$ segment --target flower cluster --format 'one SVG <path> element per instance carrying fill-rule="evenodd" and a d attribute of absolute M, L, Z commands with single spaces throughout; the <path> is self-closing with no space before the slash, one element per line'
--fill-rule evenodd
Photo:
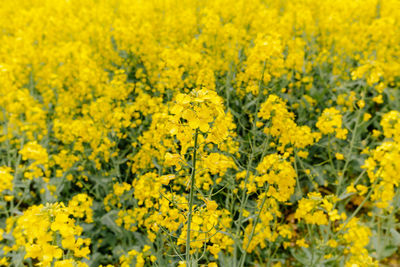
<path fill-rule="evenodd" d="M 82 258 L 87 258 L 90 253 L 89 245 L 91 244 L 90 238 L 82 238 L 83 228 L 76 224 L 76 219 L 80 216 L 74 216 L 78 211 L 82 216 L 86 215 L 88 219 L 91 214 L 86 214 L 85 210 L 78 209 L 75 207 L 66 206 L 62 203 L 53 203 L 55 204 L 32 206 L 28 209 L 20 216 L 7 220 L 7 232 L 11 233 L 13 238 L 10 246 L 4 246 L 3 250 L 6 256 L 21 250 L 25 252 L 24 259 L 34 259 L 44 266 L 52 266 L 53 262 L 57 266 L 64 266 L 68 263 L 80 266 L 89 266 L 85 263 L 79 261 Z"/>
<path fill-rule="evenodd" d="M 348 130 L 342 128 L 342 116 L 340 113 L 340 111 L 335 108 L 328 108 L 324 110 L 322 114 L 319 118 L 317 124 L 316 122 L 316 127 L 320 130 L 322 134 L 331 134 L 335 133 L 336 137 L 340 139 L 346 139 L 347 137 Z"/>

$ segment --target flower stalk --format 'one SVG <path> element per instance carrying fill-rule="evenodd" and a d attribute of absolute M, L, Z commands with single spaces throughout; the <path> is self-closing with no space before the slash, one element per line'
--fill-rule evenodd
<path fill-rule="evenodd" d="M 191 230 L 192 212 L 193 208 L 194 192 L 195 179 L 196 167 L 197 142 L 198 138 L 198 129 L 196 129 L 195 132 L 194 141 L 194 145 L 192 161 L 192 170 L 190 180 L 189 206 L 187 226 L 187 230 L 186 251 L 186 265 L 187 267 L 191 267 L 192 266 L 190 256 L 190 241 L 191 243 L 190 234 Z"/>

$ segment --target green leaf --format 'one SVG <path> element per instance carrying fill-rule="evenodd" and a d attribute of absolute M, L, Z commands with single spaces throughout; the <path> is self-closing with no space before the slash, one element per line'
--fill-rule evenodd
<path fill-rule="evenodd" d="M 115 219 L 117 216 L 118 211 L 117 210 L 113 210 L 102 216 L 101 220 L 101 223 L 112 231 L 117 234 L 122 235 L 123 232 L 122 231 L 115 222 Z"/>

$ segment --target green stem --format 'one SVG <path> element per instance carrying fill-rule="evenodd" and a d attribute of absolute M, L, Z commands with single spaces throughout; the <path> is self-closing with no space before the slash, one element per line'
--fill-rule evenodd
<path fill-rule="evenodd" d="M 344 166 L 339 177 L 337 190 L 336 191 L 336 195 L 339 196 L 341 192 L 341 189 L 345 173 L 350 162 L 351 153 L 352 153 L 354 145 L 356 140 L 356 136 L 359 125 L 359 121 L 361 116 L 361 108 L 358 112 L 354 128 L 352 132 L 352 137 L 350 143 L 349 150 L 348 148 L 348 153 L 346 154 L 346 158 Z"/>
<path fill-rule="evenodd" d="M 190 259 L 190 241 L 191 243 L 190 236 L 191 227 L 192 213 L 193 206 L 194 190 L 195 181 L 196 163 L 197 146 L 198 134 L 198 129 L 196 129 L 195 133 L 194 146 L 192 162 L 192 169 L 190 181 L 189 205 L 187 229 L 186 252 L 186 266 L 188 267 L 192 266 Z"/>
<path fill-rule="evenodd" d="M 246 259 L 247 254 L 247 250 L 249 247 L 255 232 L 255 229 L 257 225 L 262 211 L 267 198 L 267 193 L 269 189 L 269 184 L 268 184 L 265 189 L 264 196 L 261 206 L 258 213 L 254 224 L 253 225 L 249 239 L 245 248 L 244 249 L 243 254 L 242 254 L 239 262 L 239 266 L 243 267 Z"/>
<path fill-rule="evenodd" d="M 350 221 L 351 219 L 355 217 L 368 200 L 373 192 L 378 182 L 378 178 L 377 180 L 376 178 L 370 190 L 367 195 L 361 203 L 353 213 L 349 216 L 341 227 L 339 231 L 335 233 L 335 237 L 336 236 L 342 232 Z"/>
<path fill-rule="evenodd" d="M 301 187 L 299 179 L 299 173 L 297 165 L 297 152 L 295 149 L 294 164 L 296 175 L 296 181 L 299 193 L 298 196 L 303 197 L 303 193 Z"/>
<path fill-rule="evenodd" d="M 247 186 L 250 175 L 250 170 L 252 166 L 254 157 L 254 148 L 256 144 L 256 140 L 255 133 L 257 128 L 259 105 L 260 107 L 260 100 L 263 96 L 263 90 L 262 83 L 264 76 L 266 65 L 266 61 L 264 61 L 262 73 L 261 77 L 259 81 L 259 92 L 256 103 L 255 113 L 253 121 L 251 130 L 252 136 L 252 140 L 248 140 L 251 147 L 251 152 L 249 156 L 249 159 L 246 170 L 246 174 L 244 182 L 244 187 L 242 193 L 239 211 L 238 219 L 236 225 L 235 241 L 233 253 L 233 259 L 232 266 L 237 266 L 237 255 L 238 247 L 239 243 L 237 239 L 238 239 L 242 226 L 243 212 L 247 202 L 248 197 L 247 192 Z"/>

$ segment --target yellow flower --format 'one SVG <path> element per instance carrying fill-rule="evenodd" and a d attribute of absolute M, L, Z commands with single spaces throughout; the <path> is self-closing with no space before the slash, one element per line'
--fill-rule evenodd
<path fill-rule="evenodd" d="M 343 154 L 339 153 L 335 153 L 335 156 L 337 160 L 343 160 L 344 158 Z"/>
<path fill-rule="evenodd" d="M 361 109 L 365 107 L 365 101 L 364 100 L 360 100 L 358 101 L 357 102 L 357 106 Z"/>
<path fill-rule="evenodd" d="M 373 101 L 378 104 L 382 104 L 383 102 L 383 98 L 381 94 L 379 94 L 379 95 L 372 98 Z"/>
<path fill-rule="evenodd" d="M 3 191 L 8 190 L 12 191 L 13 187 L 13 184 L 14 176 L 11 174 L 12 170 L 11 168 L 3 166 L 1 166 L 0 169 L 0 195 Z"/>
<path fill-rule="evenodd" d="M 359 192 L 360 195 L 363 195 L 367 193 L 368 191 L 368 187 L 367 187 L 363 185 L 360 184 L 356 186 L 356 188 Z"/>
<path fill-rule="evenodd" d="M 300 246 L 301 247 L 308 248 L 309 246 L 305 241 L 305 239 L 303 238 L 301 239 L 296 240 L 296 245 Z"/>
<path fill-rule="evenodd" d="M 340 139 L 345 139 L 347 135 L 347 129 L 342 129 L 342 116 L 339 111 L 335 108 L 328 108 L 324 110 L 322 114 L 318 119 L 316 126 L 323 134 L 330 134 L 336 132 L 336 137 Z"/>
<path fill-rule="evenodd" d="M 369 121 L 371 119 L 372 115 L 369 113 L 364 113 L 363 117 L 363 121 Z"/>

